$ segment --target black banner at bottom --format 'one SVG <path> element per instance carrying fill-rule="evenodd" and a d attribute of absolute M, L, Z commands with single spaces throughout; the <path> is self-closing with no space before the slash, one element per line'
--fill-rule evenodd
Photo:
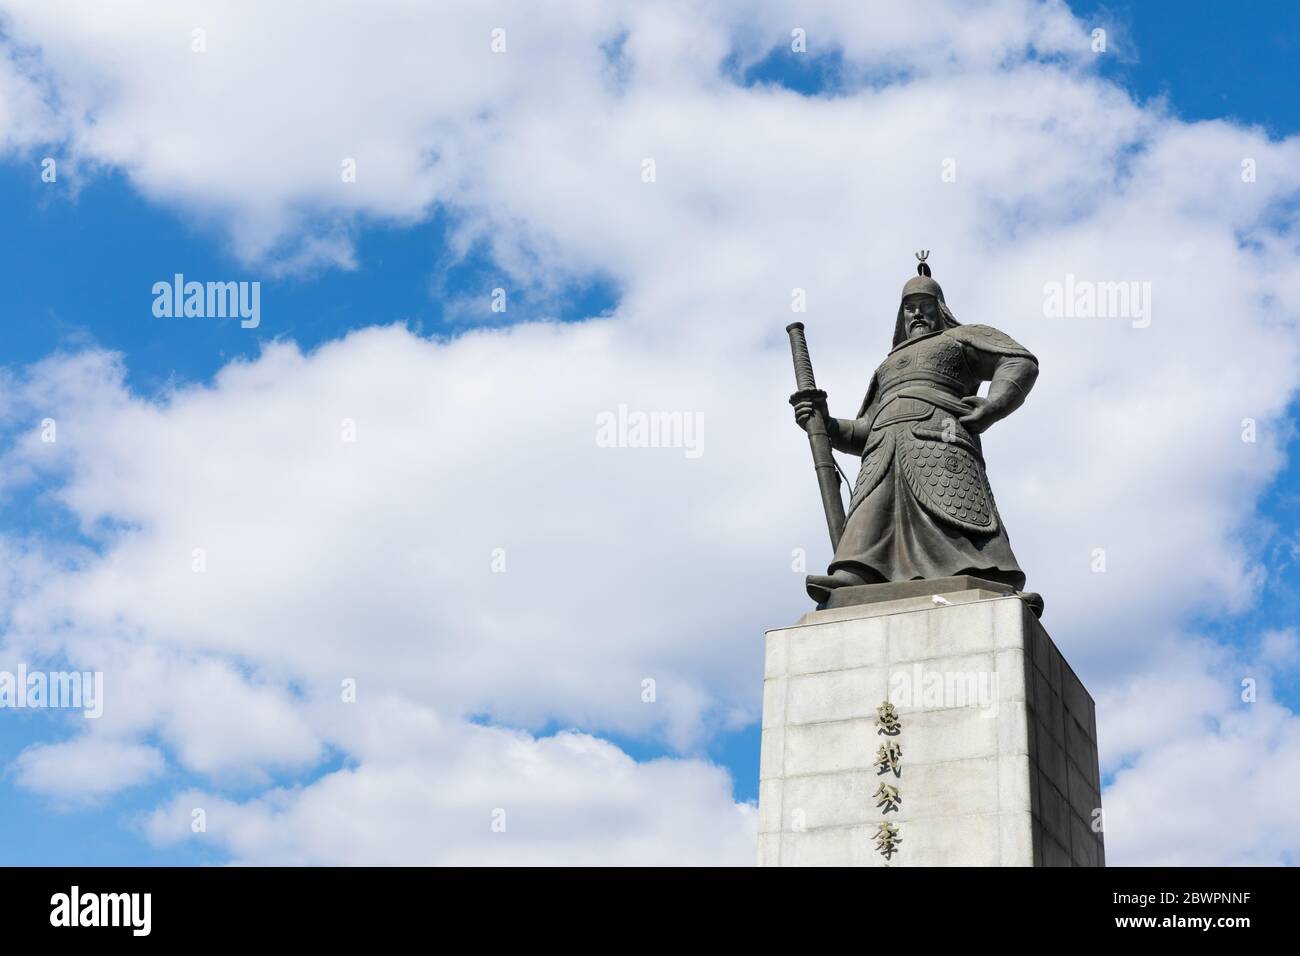
<path fill-rule="evenodd" d="M 1027 943 L 1045 931 L 1064 944 L 1100 937 L 1185 943 L 1194 937 L 1227 945 L 1253 931 L 1285 931 L 1295 926 L 1296 872 L 1285 869 L 935 870 L 905 869 L 772 871 L 704 869 L 459 869 L 198 868 L 194 869 L 14 868 L 0 870 L 0 916 L 10 942 L 37 936 L 75 941 L 148 939 L 209 944 L 252 940 L 332 943 L 402 937 L 452 926 L 494 942 L 516 933 L 536 941 L 539 933 L 608 945 L 663 933 L 700 935 L 713 928 L 730 942 L 767 941 L 771 934 L 800 933 L 813 943 L 820 933 L 859 929 L 869 939 L 983 942 L 1021 938 Z"/>

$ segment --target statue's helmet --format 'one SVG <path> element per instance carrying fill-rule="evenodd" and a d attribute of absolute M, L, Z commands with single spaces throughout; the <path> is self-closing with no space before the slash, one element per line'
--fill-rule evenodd
<path fill-rule="evenodd" d="M 903 318 L 903 301 L 910 295 L 919 294 L 932 296 L 936 299 L 945 329 L 960 325 L 946 304 L 942 289 L 932 277 L 930 268 L 926 262 L 928 250 L 915 254 L 918 260 L 917 275 L 908 280 L 903 288 L 898 309 L 892 346 L 896 347 L 908 339 Z"/>

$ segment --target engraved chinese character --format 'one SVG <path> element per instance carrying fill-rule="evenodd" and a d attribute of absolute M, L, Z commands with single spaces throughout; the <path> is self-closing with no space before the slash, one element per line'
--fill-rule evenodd
<path fill-rule="evenodd" d="M 885 701 L 878 708 L 878 721 L 879 727 L 878 734 L 884 734 L 890 736 L 896 736 L 901 730 L 901 723 L 894 706 L 891 702 Z"/>
<path fill-rule="evenodd" d="M 898 852 L 898 845 L 902 843 L 898 828 L 889 822 L 884 820 L 879 826 L 875 835 L 877 851 L 881 853 L 888 861 L 894 853 Z"/>
<path fill-rule="evenodd" d="M 900 790 L 895 786 L 881 782 L 873 797 L 876 802 L 877 807 L 883 807 L 882 814 L 898 809 L 901 802 Z"/>
<path fill-rule="evenodd" d="M 901 776 L 901 759 L 902 753 L 901 746 L 894 740 L 881 745 L 878 751 L 875 763 L 879 775 L 892 771 L 896 777 Z"/>

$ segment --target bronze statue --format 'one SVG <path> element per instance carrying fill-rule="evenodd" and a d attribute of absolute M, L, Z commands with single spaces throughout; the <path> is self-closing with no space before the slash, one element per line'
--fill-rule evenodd
<path fill-rule="evenodd" d="M 825 393 L 816 389 L 800 323 L 789 326 L 800 390 L 791 397 L 797 423 L 809 433 L 835 552 L 827 574 L 807 576 L 808 595 L 823 606 L 840 587 L 968 575 L 1008 586 L 1018 592 L 1038 615 L 1043 603 L 1037 594 L 1023 593 L 1025 577 L 1013 553 L 986 476 L 979 434 L 1021 406 L 1039 374 L 1036 357 L 1014 340 L 991 326 L 958 324 L 931 274 L 924 252 L 918 254 L 918 274 L 904 285 L 890 352 L 874 375 L 855 419 L 833 419 L 826 410 Z M 846 510 L 842 505 L 830 449 L 861 457 L 862 464 Z M 976 394 L 984 381 L 990 382 L 987 399 Z"/>

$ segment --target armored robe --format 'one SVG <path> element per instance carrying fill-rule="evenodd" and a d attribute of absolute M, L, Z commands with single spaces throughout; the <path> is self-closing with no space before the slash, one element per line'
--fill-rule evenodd
<path fill-rule="evenodd" d="M 876 371 L 856 419 L 835 419 L 829 433 L 836 450 L 861 456 L 862 463 L 847 509 L 845 529 L 828 572 L 849 571 L 868 583 L 928 579 L 965 574 L 993 580 L 1023 591 L 1026 578 L 1014 556 L 988 482 L 979 436 L 960 421 L 971 412 L 981 382 L 990 381 L 1001 393 L 1025 396 L 1037 376 L 1037 360 L 1012 338 L 987 325 L 959 325 L 945 306 L 941 308 L 944 328 L 907 339 L 901 309 L 892 350 Z M 809 592 L 819 600 L 826 595 L 810 583 Z"/>

